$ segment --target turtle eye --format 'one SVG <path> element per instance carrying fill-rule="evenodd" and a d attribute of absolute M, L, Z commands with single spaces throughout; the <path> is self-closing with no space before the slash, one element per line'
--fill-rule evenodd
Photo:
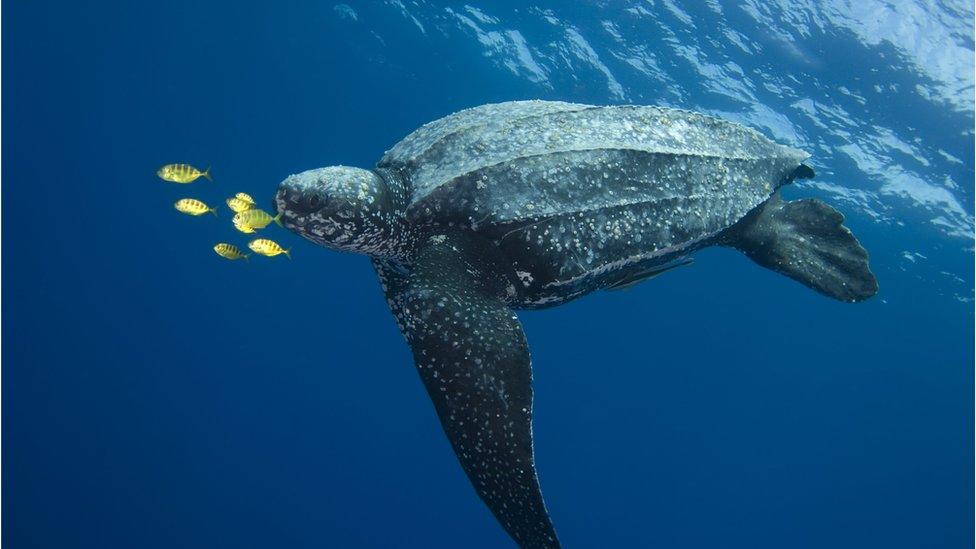
<path fill-rule="evenodd" d="M 303 204 L 304 208 L 310 211 L 315 210 L 322 206 L 323 202 L 321 198 L 317 193 L 311 193 L 303 197 Z"/>

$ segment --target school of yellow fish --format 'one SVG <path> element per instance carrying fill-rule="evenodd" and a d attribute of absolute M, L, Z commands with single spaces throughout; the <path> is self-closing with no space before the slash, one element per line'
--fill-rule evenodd
<path fill-rule="evenodd" d="M 240 192 L 234 196 L 226 199 L 226 204 L 234 214 L 232 221 L 234 227 L 239 231 L 246 234 L 253 234 L 258 230 L 263 229 L 273 222 L 281 227 L 280 214 L 273 216 L 256 206 L 255 202 L 250 195 Z M 190 184 L 201 177 L 213 182 L 209 167 L 202 171 L 188 164 L 177 163 L 164 165 L 156 171 L 157 175 L 165 181 L 181 184 Z M 247 244 L 248 248 L 257 254 L 268 257 L 273 257 L 282 254 L 291 259 L 290 250 L 284 248 L 275 241 L 265 238 L 256 238 Z M 217 210 L 200 200 L 193 198 L 183 198 L 173 204 L 177 211 L 194 217 L 209 213 L 217 217 Z M 214 252 L 219 256 L 229 260 L 248 259 L 251 254 L 243 253 L 240 248 L 230 243 L 220 242 L 213 246 Z"/>

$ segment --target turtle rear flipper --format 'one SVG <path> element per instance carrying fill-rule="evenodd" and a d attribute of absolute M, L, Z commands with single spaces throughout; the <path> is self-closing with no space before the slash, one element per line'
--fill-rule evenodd
<path fill-rule="evenodd" d="M 433 236 L 422 246 L 407 274 L 391 260 L 373 259 L 391 310 L 413 353 L 415 365 L 439 416 L 442 427 L 473 487 L 511 537 L 524 548 L 556 548 L 560 547 L 542 498 L 534 462 L 531 421 L 533 401 L 531 366 L 527 343 L 518 319 L 501 299 L 510 285 L 493 260 L 494 246 L 470 234 Z"/>
<path fill-rule="evenodd" d="M 869 268 L 867 252 L 843 223 L 844 217 L 840 212 L 818 200 L 808 199 L 783 202 L 778 193 L 734 226 L 725 240 L 727 244 L 740 250 L 758 264 L 787 276 L 829 297 L 847 302 L 861 301 L 875 295 L 878 290 L 877 280 Z"/>

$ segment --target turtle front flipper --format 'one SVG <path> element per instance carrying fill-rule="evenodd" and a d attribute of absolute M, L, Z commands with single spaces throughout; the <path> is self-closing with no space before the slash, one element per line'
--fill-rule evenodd
<path fill-rule="evenodd" d="M 510 536 L 523 548 L 553 548 L 560 547 L 543 501 L 534 464 L 531 420 L 533 395 L 531 365 L 526 339 L 516 316 L 501 299 L 510 286 L 493 258 L 495 247 L 469 234 L 435 235 L 421 248 L 408 273 L 390 260 L 373 259 L 393 315 L 413 352 L 416 367 L 438 414 L 444 430 L 474 488 Z"/>

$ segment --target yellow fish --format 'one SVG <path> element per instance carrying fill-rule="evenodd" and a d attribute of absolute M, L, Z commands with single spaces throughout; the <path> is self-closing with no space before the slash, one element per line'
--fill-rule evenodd
<path fill-rule="evenodd" d="M 185 198 L 177 201 L 174 206 L 177 210 L 183 213 L 195 216 L 198 216 L 209 212 L 216 216 L 216 210 L 210 207 L 203 202 L 195 199 Z"/>
<path fill-rule="evenodd" d="M 162 167 L 157 171 L 157 175 L 164 180 L 183 184 L 190 183 L 202 176 L 211 181 L 210 170 L 209 166 L 206 170 L 201 171 L 188 164 L 169 164 Z"/>
<path fill-rule="evenodd" d="M 254 205 L 255 203 L 254 199 L 249 195 L 245 193 L 241 192 L 235 195 L 236 198 Z"/>
<path fill-rule="evenodd" d="M 240 225 L 245 225 L 254 229 L 260 229 L 264 228 L 273 221 L 281 227 L 280 221 L 281 213 L 274 217 L 270 216 L 267 212 L 257 208 L 253 208 L 240 212 L 236 213 L 233 219 L 235 226 Z"/>
<path fill-rule="evenodd" d="M 234 223 L 234 227 L 239 231 L 246 234 L 250 234 L 255 232 L 255 229 L 245 224 L 240 223 L 236 221 Z"/>
<path fill-rule="evenodd" d="M 236 246 L 226 243 L 218 243 L 213 248 L 216 253 L 222 257 L 231 260 L 243 259 L 248 260 L 249 254 L 243 254 Z"/>
<path fill-rule="evenodd" d="M 251 209 L 254 207 L 254 203 L 242 199 L 238 197 L 232 197 L 225 200 L 227 204 L 231 210 L 237 213 Z"/>
<path fill-rule="evenodd" d="M 280 254 L 285 254 L 290 260 L 290 250 L 283 249 L 280 245 L 273 241 L 268 239 L 256 239 L 249 242 L 248 247 L 256 253 L 269 257 L 276 256 Z"/>

